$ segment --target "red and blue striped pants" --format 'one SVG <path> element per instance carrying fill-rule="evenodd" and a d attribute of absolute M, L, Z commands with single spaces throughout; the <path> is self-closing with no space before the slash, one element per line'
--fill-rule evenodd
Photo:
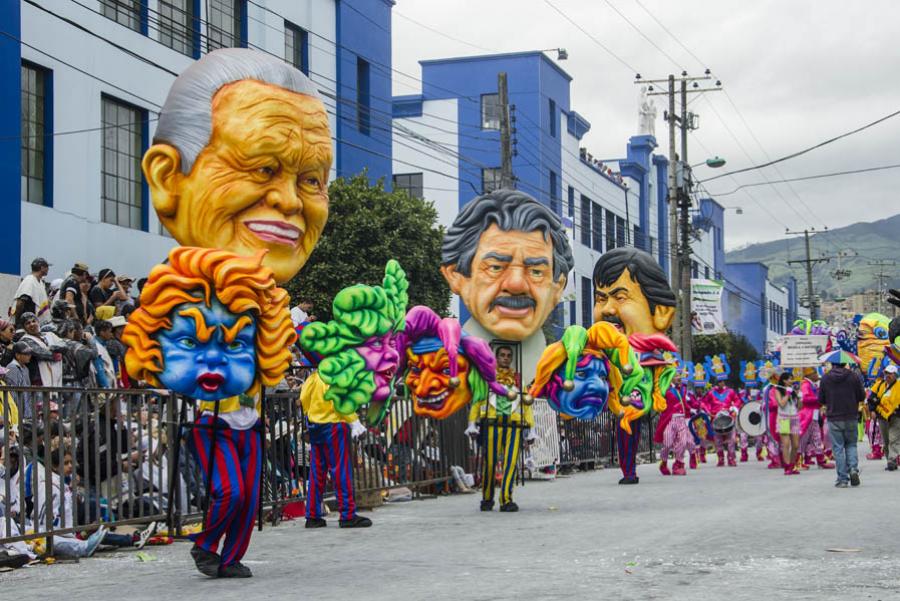
<path fill-rule="evenodd" d="M 636 478 L 636 459 L 640 437 L 640 421 L 635 421 L 631 422 L 632 434 L 629 435 L 619 424 L 617 419 L 616 429 L 617 441 L 617 448 L 620 467 L 625 478 Z"/>
<path fill-rule="evenodd" d="M 193 429 L 193 452 L 205 477 L 211 479 L 209 507 L 204 530 L 189 537 L 199 546 L 214 553 L 218 552 L 220 539 L 225 538 L 221 553 L 223 567 L 241 560 L 248 548 L 258 505 L 262 462 L 261 434 L 258 421 L 255 427 L 245 430 L 233 430 L 221 417 L 212 431 L 213 415 L 200 415 Z M 216 438 L 211 474 L 207 473 L 213 431 Z"/>
<path fill-rule="evenodd" d="M 349 520 L 355 518 L 356 510 L 352 483 L 350 426 L 347 422 L 329 423 L 310 423 L 308 428 L 310 443 L 310 463 L 307 493 L 306 518 L 321 518 L 326 482 L 326 467 L 330 474 L 335 493 L 341 520 Z"/>

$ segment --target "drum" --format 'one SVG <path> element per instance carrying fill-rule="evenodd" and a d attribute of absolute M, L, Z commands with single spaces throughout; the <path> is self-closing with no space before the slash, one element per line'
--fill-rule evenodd
<path fill-rule="evenodd" d="M 756 437 L 761 436 L 766 433 L 767 429 L 764 417 L 761 403 L 758 401 L 748 401 L 740 410 L 737 421 L 737 426 L 742 432 L 751 437 Z"/>
<path fill-rule="evenodd" d="M 712 429 L 709 417 L 706 413 L 698 413 L 689 419 L 688 425 L 691 434 L 694 439 L 695 443 L 699 445 L 703 441 L 708 440 L 712 440 Z"/>
<path fill-rule="evenodd" d="M 728 412 L 723 411 L 718 413 L 712 421 L 712 425 L 713 431 L 717 434 L 730 434 L 734 429 L 735 425 L 735 421 L 732 415 Z"/>

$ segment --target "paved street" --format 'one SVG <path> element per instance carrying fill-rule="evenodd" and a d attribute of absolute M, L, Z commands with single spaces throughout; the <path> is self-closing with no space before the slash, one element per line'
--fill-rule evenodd
<path fill-rule="evenodd" d="M 883 463 L 863 462 L 861 488 L 841 490 L 832 487 L 834 472 L 814 469 L 791 479 L 752 460 L 735 468 L 716 468 L 709 463 L 684 478 L 660 477 L 654 465 L 641 466 L 639 487 L 617 487 L 618 470 L 604 470 L 562 478 L 554 482 L 535 482 L 517 490 L 520 514 L 479 513 L 477 495 L 464 495 L 385 506 L 370 514 L 376 525 L 369 531 L 338 530 L 336 521 L 323 530 L 306 531 L 298 521 L 255 534 L 247 559 L 256 576 L 250 581 L 211 581 L 200 576 L 191 565 L 187 544 L 148 548 L 158 561 L 140 564 L 133 553 L 104 553 L 75 565 L 42 566 L 0 575 L 0 589 L 39 598 L 96 599 L 309 599 L 514 600 L 563 599 L 819 599 L 877 600 L 900 599 L 896 518 L 877 517 L 897 514 L 897 496 L 900 474 L 883 472 Z"/>

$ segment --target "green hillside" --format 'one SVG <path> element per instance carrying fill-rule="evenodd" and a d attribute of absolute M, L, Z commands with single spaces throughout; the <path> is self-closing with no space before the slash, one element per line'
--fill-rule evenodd
<path fill-rule="evenodd" d="M 870 223 L 856 223 L 849 226 L 810 235 L 812 257 L 844 255 L 840 260 L 840 268 L 851 272 L 839 281 L 836 277 L 839 263 L 834 257 L 827 263 L 819 263 L 814 268 L 814 276 L 817 292 L 824 298 L 834 298 L 840 292 L 843 296 L 877 288 L 879 267 L 869 264 L 877 260 L 896 260 L 899 265 L 884 267 L 888 287 L 900 287 L 900 214 L 890 218 Z M 742 249 L 727 253 L 727 262 L 761 262 L 769 266 L 770 278 L 781 286 L 792 273 L 796 277 L 804 290 L 806 278 L 804 264 L 788 265 L 787 261 L 806 258 L 803 236 L 793 236 L 787 239 L 751 245 Z"/>

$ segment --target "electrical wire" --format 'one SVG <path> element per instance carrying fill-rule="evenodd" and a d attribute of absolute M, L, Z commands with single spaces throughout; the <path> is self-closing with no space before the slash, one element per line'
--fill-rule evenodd
<path fill-rule="evenodd" d="M 712 193 L 716 197 L 728 196 L 746 188 L 766 185 L 770 185 L 774 183 L 782 183 L 813 180 L 818 179 L 835 177 L 856 174 L 900 168 L 900 164 L 892 164 L 875 167 L 865 168 L 835 172 L 777 180 L 768 180 L 764 182 L 758 182 L 743 184 L 731 191 Z"/>
<path fill-rule="evenodd" d="M 628 69 L 632 75 L 637 74 L 639 71 L 633 67 L 627 62 L 616 54 L 609 48 L 600 41 L 592 34 L 585 29 L 578 23 L 572 19 L 564 12 L 548 0 L 544 0 L 546 4 L 563 17 L 567 21 L 575 27 L 613 58 Z"/>

